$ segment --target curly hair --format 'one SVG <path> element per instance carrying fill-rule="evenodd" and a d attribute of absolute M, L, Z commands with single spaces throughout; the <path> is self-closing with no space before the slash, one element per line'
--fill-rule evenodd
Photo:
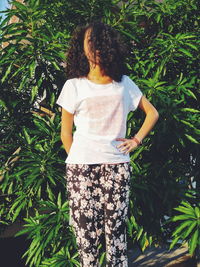
<path fill-rule="evenodd" d="M 127 48 L 125 43 L 122 39 L 118 31 L 106 24 L 100 21 L 96 21 L 90 23 L 84 27 L 82 26 L 78 26 L 73 33 L 69 44 L 69 48 L 67 52 L 66 69 L 67 79 L 73 78 L 86 77 L 90 70 L 90 66 L 87 58 L 84 52 L 84 39 L 86 31 L 90 28 L 90 38 L 89 40 L 91 52 L 92 52 L 94 56 L 95 63 L 96 65 L 96 50 L 98 50 L 99 62 L 100 69 L 103 70 L 104 74 L 112 79 L 117 82 L 121 81 L 122 75 L 129 73 L 125 62 L 127 54 Z"/>

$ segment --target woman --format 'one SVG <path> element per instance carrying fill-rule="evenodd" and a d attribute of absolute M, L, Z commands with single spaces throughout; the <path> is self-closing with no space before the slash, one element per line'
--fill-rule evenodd
<path fill-rule="evenodd" d="M 131 170 L 129 153 L 139 146 L 142 141 L 152 128 L 158 119 L 158 113 L 154 106 L 149 102 L 138 87 L 126 74 L 126 67 L 125 63 L 126 49 L 117 31 L 110 26 L 100 22 L 94 22 L 84 27 L 79 28 L 73 33 L 67 56 L 67 74 L 68 78 L 63 87 L 56 103 L 62 107 L 61 133 L 61 139 L 68 156 L 66 160 L 66 170 L 67 188 L 70 212 L 70 223 L 74 226 L 81 266 L 86 267 L 99 266 L 98 261 L 99 255 L 98 251 L 101 238 L 105 236 L 106 250 L 106 266 L 112 266 L 123 267 L 128 266 L 127 251 L 126 223 L 129 200 L 130 172 Z M 146 115 L 143 125 L 133 138 L 126 139 L 126 119 L 129 112 L 134 110 L 138 107 L 143 110 Z M 73 121 L 77 129 L 72 137 Z"/>

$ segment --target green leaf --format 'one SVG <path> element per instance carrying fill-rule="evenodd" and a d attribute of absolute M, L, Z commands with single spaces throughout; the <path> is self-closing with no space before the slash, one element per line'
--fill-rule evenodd
<path fill-rule="evenodd" d="M 7 69 L 4 76 L 2 77 L 1 82 L 3 83 L 6 79 L 10 73 L 12 68 L 12 65 L 14 64 L 10 64 L 10 65 Z"/>
<path fill-rule="evenodd" d="M 183 111 L 195 113 L 200 113 L 200 110 L 195 109 L 191 108 L 182 108 L 181 111 Z"/>
<path fill-rule="evenodd" d="M 193 92 L 189 89 L 187 87 L 187 91 L 186 91 L 188 95 L 192 97 L 196 100 L 197 100 L 197 98 Z"/>
<path fill-rule="evenodd" d="M 12 77 L 11 75 L 10 79 L 14 78 L 17 74 L 21 72 L 22 74 L 23 72 L 23 71 L 25 68 L 24 64 L 23 66 L 19 67 L 14 73 L 13 71 Z"/>
<path fill-rule="evenodd" d="M 197 221 L 193 221 L 186 231 L 182 234 L 183 239 L 187 238 L 193 230 L 197 225 Z"/>
<path fill-rule="evenodd" d="M 29 73 L 30 77 L 33 77 L 35 72 L 36 65 L 36 61 L 34 59 L 29 66 L 29 70 L 30 74 Z"/>
<path fill-rule="evenodd" d="M 17 28 L 16 29 L 14 28 L 15 29 L 10 29 L 7 34 L 12 35 L 14 38 L 15 40 L 18 36 L 19 38 L 19 40 L 23 38 L 22 37 L 24 38 L 27 33 L 27 31 L 25 30 L 21 30 Z M 9 37 L 7 40 L 11 40 Z"/>
<path fill-rule="evenodd" d="M 184 134 L 188 139 L 189 140 L 193 143 L 198 144 L 200 143 L 193 137 L 187 134 Z"/>
<path fill-rule="evenodd" d="M 181 120 L 179 121 L 186 125 L 194 129 L 195 128 L 190 122 L 183 120 Z"/>
<path fill-rule="evenodd" d="M 53 201 L 55 200 L 55 197 L 52 191 L 50 185 L 49 187 L 49 183 L 47 183 L 47 192 L 50 200 Z"/>
<path fill-rule="evenodd" d="M 198 51 L 198 47 L 193 44 L 189 43 L 185 43 L 185 45 L 189 46 L 197 51 Z"/>
<path fill-rule="evenodd" d="M 38 143 L 36 143 L 34 147 L 35 147 L 35 149 L 40 151 L 43 152 L 45 151 L 42 145 Z"/>
<path fill-rule="evenodd" d="M 60 68 L 58 64 L 54 61 L 52 63 L 56 70 L 60 70 Z"/>
<path fill-rule="evenodd" d="M 169 250 L 170 250 L 175 246 L 178 241 L 179 241 L 180 237 L 178 236 L 179 237 L 175 237 L 170 245 Z"/>
<path fill-rule="evenodd" d="M 142 251 L 144 251 L 146 247 L 146 242 L 147 240 L 146 233 L 145 231 L 144 235 L 143 235 L 140 243 Z"/>
<path fill-rule="evenodd" d="M 198 240 L 199 237 L 200 239 L 199 230 L 200 229 L 197 229 L 191 239 L 189 243 L 189 252 L 192 256 L 197 246 Z"/>
<path fill-rule="evenodd" d="M 16 171 L 15 175 L 18 177 L 22 176 L 24 173 L 28 173 L 28 172 L 27 168 L 23 168 L 25 169 L 22 169 L 19 171 L 18 172 Z"/>
<path fill-rule="evenodd" d="M 21 3 L 16 1 L 12 1 L 12 4 L 17 7 L 17 8 L 22 10 L 24 11 L 28 10 L 27 9 L 26 5 L 24 5 Z"/>
<path fill-rule="evenodd" d="M 182 206 L 179 206 L 175 208 L 174 209 L 184 213 L 187 214 L 188 214 L 195 217 L 194 209 L 191 207 L 190 208 Z"/>
<path fill-rule="evenodd" d="M 16 237 L 26 234 L 30 232 L 30 229 L 29 228 L 25 228 L 17 232 L 14 236 Z"/>
<path fill-rule="evenodd" d="M 187 201 L 183 201 L 182 200 L 181 205 L 183 205 L 188 208 L 191 209 L 193 209 L 192 205 L 188 202 Z"/>
<path fill-rule="evenodd" d="M 60 210 L 62 206 L 61 197 L 61 192 L 59 192 L 57 202 L 58 207 Z"/>
<path fill-rule="evenodd" d="M 55 178 L 50 175 L 47 176 L 47 177 L 53 185 L 56 185 L 56 181 L 53 179 Z"/>
<path fill-rule="evenodd" d="M 14 215 L 12 219 L 12 222 L 14 222 L 23 208 L 26 206 L 26 201 L 24 200 L 19 207 L 15 210 Z"/>
<path fill-rule="evenodd" d="M 6 102 L 0 99 L 0 106 L 3 106 L 5 110 L 6 108 L 7 110 Z"/>
<path fill-rule="evenodd" d="M 200 211 L 199 207 L 195 207 L 195 209 L 194 207 L 195 213 L 198 219 L 200 218 Z"/>
<path fill-rule="evenodd" d="M 80 266 L 80 265 L 79 261 L 72 258 L 71 257 L 71 262 L 76 266 Z M 62 266 L 63 266 L 63 265 L 62 264 Z M 73 266 L 73 265 L 72 264 L 72 266 Z"/>
<path fill-rule="evenodd" d="M 22 200 L 22 198 L 20 197 L 18 197 L 13 204 L 9 210 L 9 213 L 13 212 L 15 208 L 19 205 Z"/>
<path fill-rule="evenodd" d="M 139 226 L 138 226 L 134 217 L 135 216 L 131 216 L 131 223 L 137 231 L 139 230 Z"/>
<path fill-rule="evenodd" d="M 39 89 L 37 85 L 36 85 L 32 87 L 31 94 L 31 102 L 34 102 L 32 101 L 36 98 L 35 97 L 38 93 L 38 89 Z"/>
<path fill-rule="evenodd" d="M 183 38 L 180 39 L 187 39 L 196 38 L 198 36 L 194 35 L 182 34 Z"/>
<path fill-rule="evenodd" d="M 3 26 L 8 23 L 9 19 L 10 21 L 10 16 L 6 16 L 2 21 L 0 25 L 0 29 L 3 29 Z M 1 13 L 3 13 L 1 10 L 0 15 L 1 17 Z M 4 9 L 4 11 L 5 11 L 5 10 Z M 7 12 L 7 11 L 6 10 L 6 12 Z"/>
<path fill-rule="evenodd" d="M 137 41 L 136 36 L 131 34 L 126 31 L 120 29 L 119 31 L 121 32 L 132 39 L 133 40 Z"/>
<path fill-rule="evenodd" d="M 102 265 L 105 259 L 106 253 L 107 252 L 103 252 L 100 257 L 100 265 Z"/>
<path fill-rule="evenodd" d="M 181 215 L 175 216 L 172 218 L 173 223 L 174 222 L 181 220 L 186 220 L 191 219 L 189 218 L 195 219 L 195 217 L 191 215 L 187 215 L 189 214 L 185 215 Z"/>
<path fill-rule="evenodd" d="M 143 229 L 142 226 L 137 234 L 137 240 L 139 240 L 143 232 Z"/>
<path fill-rule="evenodd" d="M 181 231 L 186 227 L 192 223 L 192 222 L 193 221 L 190 220 L 186 221 L 179 225 L 173 233 L 172 235 L 173 237 L 177 235 L 178 233 L 179 235 Z"/>
<path fill-rule="evenodd" d="M 22 78 L 22 82 L 21 80 L 20 84 L 18 88 L 18 90 L 20 93 L 23 88 L 24 90 L 24 87 L 27 81 L 28 77 L 27 76 L 23 76 Z"/>

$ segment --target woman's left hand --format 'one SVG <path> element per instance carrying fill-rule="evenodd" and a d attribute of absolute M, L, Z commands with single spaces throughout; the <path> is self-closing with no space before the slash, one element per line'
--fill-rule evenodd
<path fill-rule="evenodd" d="M 119 138 L 114 139 L 117 141 L 125 141 L 116 147 L 119 148 L 121 148 L 120 151 L 125 153 L 126 154 L 127 154 L 136 148 L 138 145 L 133 139 Z"/>

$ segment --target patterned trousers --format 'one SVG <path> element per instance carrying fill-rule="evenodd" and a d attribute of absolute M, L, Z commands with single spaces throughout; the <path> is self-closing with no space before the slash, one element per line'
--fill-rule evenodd
<path fill-rule="evenodd" d="M 66 166 L 67 191 L 68 195 L 70 216 L 70 223 L 73 227 L 75 233 L 81 267 L 99 267 L 99 253 L 98 246 L 100 242 L 102 234 L 104 234 L 106 249 L 106 267 L 128 267 L 127 247 L 126 224 L 129 200 L 130 176 L 131 167 L 129 162 L 128 162 L 113 164 L 108 163 L 96 164 L 73 164 L 67 163 Z"/>

